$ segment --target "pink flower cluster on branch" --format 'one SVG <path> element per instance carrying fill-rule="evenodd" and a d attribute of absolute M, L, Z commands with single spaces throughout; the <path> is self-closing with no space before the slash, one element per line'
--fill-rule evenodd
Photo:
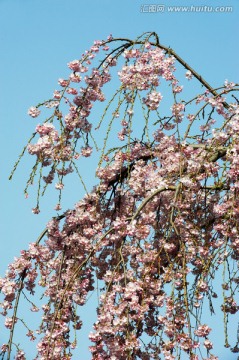
<path fill-rule="evenodd" d="M 38 329 L 37 359 L 48 360 L 70 359 L 77 344 L 76 330 L 82 329 L 79 307 L 84 306 L 91 293 L 96 290 L 96 280 L 101 287 L 95 323 L 89 337 L 92 343 L 90 349 L 92 360 L 159 359 L 173 360 L 182 355 L 191 360 L 207 359 L 216 360 L 216 348 L 210 338 L 214 331 L 201 316 L 208 301 L 220 296 L 215 280 L 223 267 L 221 309 L 226 321 L 239 310 L 237 291 L 239 280 L 236 264 L 239 260 L 238 197 L 239 139 L 239 112 L 238 102 L 227 104 L 231 92 L 238 89 L 237 85 L 226 83 L 220 95 L 202 79 L 201 82 L 208 90 L 189 101 L 177 101 L 177 94 L 182 92 L 175 75 L 176 56 L 159 44 L 155 34 L 146 34 L 144 39 L 133 41 L 109 38 L 106 42 L 96 42 L 81 60 L 73 60 L 68 65 L 73 72 L 68 79 L 58 81 L 64 90 L 55 92 L 55 100 L 65 99 L 71 111 L 64 117 L 60 112 L 58 104 L 53 113 L 58 118 L 58 128 L 50 121 L 37 126 L 38 143 L 28 145 L 28 151 L 36 156 L 43 166 L 51 165 L 52 169 L 44 179 L 46 183 L 52 183 L 56 171 L 62 177 L 73 171 L 73 158 L 77 156 L 75 141 L 85 134 L 86 139 L 91 130 L 89 118 L 93 102 L 105 100 L 102 91 L 103 85 L 110 80 L 109 67 L 116 65 L 123 53 L 126 60 L 119 74 L 121 89 L 119 100 L 115 108 L 113 119 L 123 116 L 120 123 L 123 127 L 119 138 L 126 143 L 108 152 L 104 149 L 102 161 L 96 171 L 99 182 L 92 191 L 76 204 L 75 208 L 51 220 L 40 240 L 46 235 L 44 244 L 33 243 L 10 265 L 5 277 L 0 279 L 0 287 L 3 295 L 2 314 L 5 318 L 5 327 L 10 330 L 10 341 L 2 346 L 2 354 L 11 355 L 14 329 L 19 322 L 17 311 L 19 298 L 22 293 L 31 305 L 31 311 L 40 310 L 41 322 Z M 116 40 L 124 43 L 108 54 L 98 69 L 94 68 L 84 79 L 86 87 L 74 91 L 71 82 L 80 83 L 93 58 L 100 50 L 107 51 Z M 168 116 L 161 116 L 157 111 L 162 96 L 158 89 L 161 79 L 169 81 L 173 95 L 172 106 L 168 110 Z M 145 125 L 142 138 L 130 138 L 133 130 L 132 119 L 139 110 L 133 111 L 138 96 L 143 106 Z M 35 305 L 35 290 L 37 286 L 42 288 L 44 304 L 40 306 Z M 87 140 L 81 147 L 81 155 L 87 157 L 91 155 L 92 148 Z M 151 112 L 160 116 L 154 126 L 147 126 Z M 185 77 L 200 77 L 190 67 Z M 186 113 L 188 104 L 195 104 L 195 113 Z M 17 358 L 22 359 L 26 358 L 23 351 L 18 349 Z M 55 186 L 59 191 L 63 190 L 63 182 L 59 181 Z M 33 341 L 35 336 L 32 330 L 27 328 L 27 333 Z M 154 35 L 156 39 L 155 44 L 150 40 Z M 72 100 L 66 97 L 66 93 L 73 96 Z M 34 302 L 29 301 L 28 296 L 33 297 Z M 60 162 L 65 164 L 58 169 Z M 237 345 L 231 349 L 236 352 Z M 81 356 L 81 347 L 77 356 Z"/>

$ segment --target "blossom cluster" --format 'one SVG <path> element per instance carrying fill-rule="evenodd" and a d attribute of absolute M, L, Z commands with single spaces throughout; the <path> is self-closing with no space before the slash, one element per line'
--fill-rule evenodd
<path fill-rule="evenodd" d="M 58 83 L 62 89 L 53 92 L 53 98 L 35 107 L 31 107 L 28 112 L 31 117 L 36 118 L 41 114 L 40 107 L 53 108 L 53 114 L 42 123 L 37 125 L 35 131 L 33 138 L 38 134 L 38 140 L 34 143 L 30 142 L 27 147 L 29 154 L 36 156 L 36 166 L 40 163 L 42 167 L 46 168 L 50 166 L 50 171 L 43 176 L 39 181 L 43 180 L 48 184 L 52 183 L 55 175 L 62 177 L 74 171 L 72 165 L 80 156 L 87 157 L 91 155 L 93 148 L 89 144 L 89 134 L 92 128 L 92 124 L 89 118 L 93 104 L 97 101 L 103 102 L 106 99 L 102 90 L 103 86 L 111 80 L 110 67 L 115 66 L 116 62 L 114 58 L 107 57 L 105 61 L 100 69 L 95 67 L 90 68 L 95 57 L 100 50 L 107 51 L 108 47 L 104 45 L 104 42 L 96 40 L 90 49 L 85 52 L 79 60 L 74 60 L 68 63 L 68 68 L 72 71 L 66 79 L 59 78 Z M 33 182 L 33 178 L 37 175 L 33 171 L 30 176 L 31 181 L 28 185 Z M 66 105 L 69 111 L 63 116 Z M 37 207 L 35 213 L 39 212 Z"/>
<path fill-rule="evenodd" d="M 110 37 L 107 42 L 96 41 L 90 50 L 79 60 L 74 60 L 67 64 L 72 72 L 68 79 L 60 79 L 59 83 L 63 90 L 54 92 L 54 115 L 58 120 L 58 127 L 50 121 L 36 126 L 36 132 L 39 137 L 37 143 L 28 145 L 29 153 L 35 155 L 43 166 L 52 165 L 49 175 L 42 177 L 46 183 L 52 183 L 56 172 L 61 179 L 54 186 L 60 193 L 64 187 L 61 177 L 73 172 L 73 159 L 82 156 L 88 158 L 92 152 L 92 146 L 87 142 L 82 144 L 80 152 L 75 152 L 77 138 L 88 137 L 92 127 L 89 117 L 94 101 L 104 101 L 103 85 L 110 81 L 109 67 L 116 65 L 118 58 L 123 52 L 126 62 L 119 73 L 126 107 L 121 132 L 117 134 L 121 142 L 128 136 L 124 145 L 109 152 L 97 169 L 98 184 L 75 205 L 74 209 L 65 211 L 63 215 L 51 219 L 47 225 L 44 242 L 31 243 L 28 250 L 22 252 L 9 266 L 4 278 L 0 278 L 0 287 L 3 297 L 1 305 L 6 329 L 13 333 L 20 320 L 17 313 L 19 298 L 23 292 L 31 311 L 41 313 L 41 323 L 36 332 L 27 327 L 27 335 L 33 342 L 38 335 L 37 359 L 49 360 L 71 359 L 74 348 L 78 352 L 76 333 L 83 325 L 79 309 L 85 305 L 90 294 L 100 286 L 96 320 L 89 335 L 92 360 L 157 359 L 173 360 L 184 356 L 191 360 L 217 360 L 216 350 L 210 337 L 214 330 L 200 317 L 208 298 L 212 304 L 214 298 L 220 297 L 218 286 L 214 288 L 214 279 L 218 273 L 222 284 L 223 296 L 220 308 L 226 320 L 238 312 L 239 306 L 236 294 L 239 281 L 236 263 L 239 259 L 239 201 L 238 197 L 239 181 L 239 107 L 237 102 L 227 105 L 225 95 L 237 85 L 226 82 L 223 96 L 206 90 L 202 95 L 194 97 L 195 115 L 191 113 L 186 116 L 186 102 L 175 100 L 177 93 L 183 92 L 175 76 L 175 58 L 167 55 L 165 51 L 147 41 L 144 48 L 129 48 L 127 41 L 124 51 L 106 56 L 101 68 L 88 69 L 92 59 L 101 50 L 109 51 Z M 163 97 L 157 88 L 160 84 L 160 77 L 171 83 L 174 99 L 168 116 L 156 121 L 156 128 L 145 136 L 132 140 L 130 123 L 133 116 L 134 93 L 146 91 L 143 103 L 154 115 Z M 70 110 L 64 117 L 60 110 L 59 103 L 63 97 Z M 40 287 L 43 293 L 41 304 L 35 304 L 35 288 Z M 15 359 L 26 359 L 24 351 L 19 348 Z M 10 351 L 11 341 L 1 347 L 2 354 Z M 38 107 L 28 111 L 33 118 L 39 115 Z M 184 137 L 180 133 L 182 120 L 187 124 Z M 206 107 L 210 109 L 208 118 L 200 117 Z M 83 75 L 86 86 L 79 89 L 74 85 L 82 82 Z M 121 97 L 114 115 L 119 118 Z M 217 119 L 223 126 L 212 129 Z M 192 76 L 191 69 L 186 75 L 189 80 Z M 219 267 L 224 267 L 222 280 Z M 211 115 L 215 110 L 217 114 L 213 120 Z M 237 352 L 237 345 L 231 350 Z"/>

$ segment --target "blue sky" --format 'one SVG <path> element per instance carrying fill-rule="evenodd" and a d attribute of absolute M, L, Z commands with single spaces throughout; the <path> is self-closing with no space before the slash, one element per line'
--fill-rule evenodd
<path fill-rule="evenodd" d="M 1 123 L 0 142 L 1 146 L 0 159 L 1 166 L 0 187 L 1 191 L 0 214 L 0 243 L 1 247 L 0 274 L 3 275 L 8 263 L 30 242 L 35 240 L 51 216 L 55 215 L 53 195 L 49 193 L 42 204 L 42 212 L 37 216 L 32 214 L 31 209 L 34 205 L 34 195 L 25 201 L 23 194 L 25 183 L 33 161 L 29 158 L 23 159 L 12 181 L 7 180 L 15 161 L 36 126 L 36 122 L 26 115 L 29 107 L 48 98 L 57 87 L 57 79 L 68 74 L 66 63 L 79 57 L 97 39 L 104 39 L 111 33 L 116 37 L 134 38 L 146 31 L 154 31 L 158 33 L 161 43 L 172 48 L 194 68 L 213 86 L 218 87 L 227 79 L 238 82 L 238 30 L 239 4 L 237 0 L 220 1 L 210 0 L 206 3 L 198 0 L 178 2 L 180 1 L 123 0 L 119 1 L 105 0 L 84 1 L 78 0 L 0 0 L 0 42 L 1 46 L 0 67 L 0 115 Z M 149 13 L 140 11 L 141 7 L 152 4 L 178 5 L 189 6 L 232 6 L 233 11 L 216 13 L 208 12 L 168 12 L 166 8 L 164 12 Z M 84 195 L 82 187 L 71 187 L 63 204 L 66 210 Z M 85 170 L 83 175 L 90 189 L 94 182 L 94 161 L 90 168 Z M 221 354 L 223 360 L 226 353 L 222 347 Z M 86 360 L 90 358 L 86 352 L 82 359 Z"/>

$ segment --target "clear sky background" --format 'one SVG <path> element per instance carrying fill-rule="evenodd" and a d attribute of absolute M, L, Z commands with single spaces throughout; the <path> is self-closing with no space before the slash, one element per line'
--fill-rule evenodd
<path fill-rule="evenodd" d="M 44 228 L 50 217 L 56 215 L 53 209 L 56 200 L 50 192 L 42 203 L 42 212 L 37 216 L 31 213 L 35 198 L 31 192 L 28 200 L 24 200 L 23 191 L 32 163 L 32 159 L 23 159 L 12 181 L 7 180 L 15 161 L 36 126 L 36 121 L 26 115 L 29 107 L 49 98 L 57 87 L 57 79 L 68 74 L 66 63 L 81 56 L 84 51 L 89 48 L 95 39 L 105 39 L 111 32 L 114 37 L 127 37 L 132 39 L 146 31 L 154 31 L 158 33 L 162 44 L 170 46 L 209 82 L 214 87 L 220 86 L 226 79 L 238 82 L 238 68 L 239 2 L 235 0 L 220 1 L 214 0 L 201 1 L 197 0 L 172 1 L 130 0 L 92 0 L 88 1 L 74 0 L 0 0 L 0 120 L 1 124 L 0 139 L 1 150 L 0 155 L 1 172 L 0 177 L 0 249 L 0 275 L 3 276 L 8 263 L 12 261 L 14 256 L 18 255 L 20 250 L 28 247 L 28 242 L 33 242 Z M 232 6 L 234 11 L 217 13 L 205 12 L 168 12 L 166 7 L 164 12 L 149 13 L 140 11 L 141 7 L 150 4 L 197 6 Z M 64 209 L 71 208 L 85 193 L 80 185 L 69 189 L 63 203 Z M 90 190 L 94 183 L 94 160 L 90 169 L 84 169 L 83 176 Z M 218 333 L 217 345 L 220 349 L 220 359 L 236 359 L 223 348 L 222 335 Z M 91 358 L 85 349 L 80 360 L 89 360 Z M 29 350 L 28 360 L 33 359 L 33 351 Z M 0 331 L 0 343 L 5 333 Z M 87 328 L 84 335 L 87 340 Z M 92 299 L 92 309 L 95 304 Z M 84 314 L 86 320 L 89 315 Z"/>

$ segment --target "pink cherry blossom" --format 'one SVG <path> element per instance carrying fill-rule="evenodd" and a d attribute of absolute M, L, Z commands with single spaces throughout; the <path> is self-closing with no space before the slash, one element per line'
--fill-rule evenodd
<path fill-rule="evenodd" d="M 239 179 L 239 126 L 238 85 L 227 81 L 216 91 L 171 49 L 160 45 L 156 33 L 146 33 L 134 41 L 110 36 L 105 40 L 97 40 L 78 59 L 68 62 L 69 76 L 58 81 L 59 89 L 54 91 L 52 98 L 29 110 L 32 117 L 39 115 L 41 105 L 48 114 L 38 126 L 26 148 L 35 161 L 24 193 L 28 193 L 30 185 L 37 185 L 36 205 L 31 211 L 37 215 L 40 211 L 40 199 L 52 185 L 58 191 L 55 209 L 58 213 L 50 219 L 42 233 L 9 265 L 4 277 L 0 278 L 1 308 L 5 330 L 9 332 L 9 341 L 5 341 L 1 348 L 2 354 L 20 359 L 28 358 L 28 353 L 20 348 L 17 327 L 24 326 L 27 338 L 36 343 L 36 359 L 70 360 L 75 352 L 79 359 L 82 355 L 81 332 L 84 326 L 81 314 L 92 293 L 97 294 L 95 321 L 89 336 L 91 343 L 89 349 L 92 360 L 109 359 L 161 359 L 172 360 L 180 357 L 192 360 L 219 359 L 212 351 L 218 351 L 211 338 L 215 330 L 204 312 L 208 307 L 223 315 L 216 320 L 225 331 L 228 344 L 227 324 L 239 311 L 237 262 L 239 258 L 238 199 Z M 84 188 L 85 196 L 71 209 L 66 210 L 61 200 L 67 185 L 66 177 L 75 172 L 83 182 L 84 170 L 92 166 L 87 158 L 100 153 L 96 170 L 97 181 L 92 190 Z M 20 306 L 24 306 L 31 312 L 29 323 L 20 317 Z M 188 80 L 194 77 L 197 87 L 184 79 L 184 87 L 179 81 L 182 77 L 182 63 Z M 39 326 L 34 330 L 30 319 L 39 315 Z M 238 352 L 237 344 L 230 343 L 231 352 Z M 224 318 L 225 324 L 220 324 L 220 318 Z"/>
<path fill-rule="evenodd" d="M 30 107 L 28 111 L 28 115 L 29 115 L 34 118 L 38 117 L 40 114 L 40 110 L 38 108 L 31 106 L 33 107 Z"/>
<path fill-rule="evenodd" d="M 150 110 L 156 110 L 158 108 L 159 104 L 162 99 L 162 95 L 161 94 L 154 91 L 148 94 L 146 99 L 144 99 L 145 104 L 147 105 Z"/>

